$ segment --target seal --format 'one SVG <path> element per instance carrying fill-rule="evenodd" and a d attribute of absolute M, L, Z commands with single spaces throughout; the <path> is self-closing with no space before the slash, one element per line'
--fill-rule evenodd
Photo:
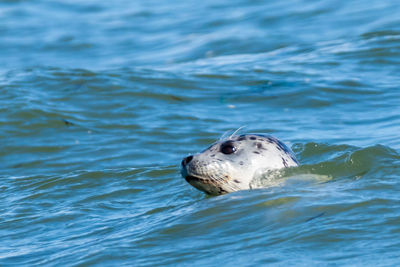
<path fill-rule="evenodd" d="M 298 166 L 299 164 L 292 150 L 283 143 L 273 136 L 257 134 L 245 134 L 241 135 L 235 135 L 223 140 L 218 141 L 205 150 L 200 153 L 186 157 L 181 161 L 181 173 L 185 180 L 194 187 L 210 195 L 219 195 L 241 190 L 251 189 L 250 184 L 254 177 L 266 171 Z"/>

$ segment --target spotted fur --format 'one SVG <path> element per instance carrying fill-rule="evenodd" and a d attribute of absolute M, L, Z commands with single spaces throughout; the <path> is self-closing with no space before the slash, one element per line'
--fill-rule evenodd
<path fill-rule="evenodd" d="M 298 166 L 298 162 L 294 154 L 289 147 L 274 137 L 265 135 L 253 134 L 244 134 L 246 135 L 233 136 L 215 143 L 205 150 L 198 154 L 187 157 L 182 161 L 181 174 L 192 186 L 211 195 L 217 195 L 245 189 L 250 189 L 250 184 L 255 175 L 265 171 L 290 167 Z"/>

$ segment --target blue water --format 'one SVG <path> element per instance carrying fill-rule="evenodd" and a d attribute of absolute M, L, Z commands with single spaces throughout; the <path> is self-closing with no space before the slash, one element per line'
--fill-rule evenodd
<path fill-rule="evenodd" d="M 8 1 L 0 2 L 0 266 L 244 266 L 269 265 L 276 266 L 396 266 L 400 264 L 400 67 L 400 4 L 396 1 L 136 1 Z M 241 132 L 272 134 L 291 146 L 302 166 L 286 171 L 281 185 L 210 197 L 192 187 L 179 175 L 181 158 L 204 149 L 227 133 L 231 133 L 243 125 Z"/>

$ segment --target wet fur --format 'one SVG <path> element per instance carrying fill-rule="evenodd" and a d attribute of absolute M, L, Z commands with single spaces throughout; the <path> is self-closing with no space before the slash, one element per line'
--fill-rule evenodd
<path fill-rule="evenodd" d="M 293 152 L 283 143 L 276 138 L 272 136 L 256 134 L 245 134 L 241 135 L 232 135 L 225 139 L 218 141 L 200 153 L 192 156 L 190 162 L 183 161 L 181 171 L 183 177 L 194 187 L 211 195 L 217 195 L 245 189 L 250 189 L 250 184 L 255 175 L 265 171 L 290 167 L 298 166 L 298 162 Z M 227 142 L 231 142 L 237 150 L 233 153 L 228 155 L 221 153 L 221 145 Z"/>

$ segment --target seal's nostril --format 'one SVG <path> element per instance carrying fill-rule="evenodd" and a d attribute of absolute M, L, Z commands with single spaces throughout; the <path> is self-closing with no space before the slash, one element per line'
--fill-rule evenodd
<path fill-rule="evenodd" d="M 193 158 L 193 156 L 189 156 L 185 158 L 182 160 L 182 166 L 184 166 L 188 164 Z"/>

